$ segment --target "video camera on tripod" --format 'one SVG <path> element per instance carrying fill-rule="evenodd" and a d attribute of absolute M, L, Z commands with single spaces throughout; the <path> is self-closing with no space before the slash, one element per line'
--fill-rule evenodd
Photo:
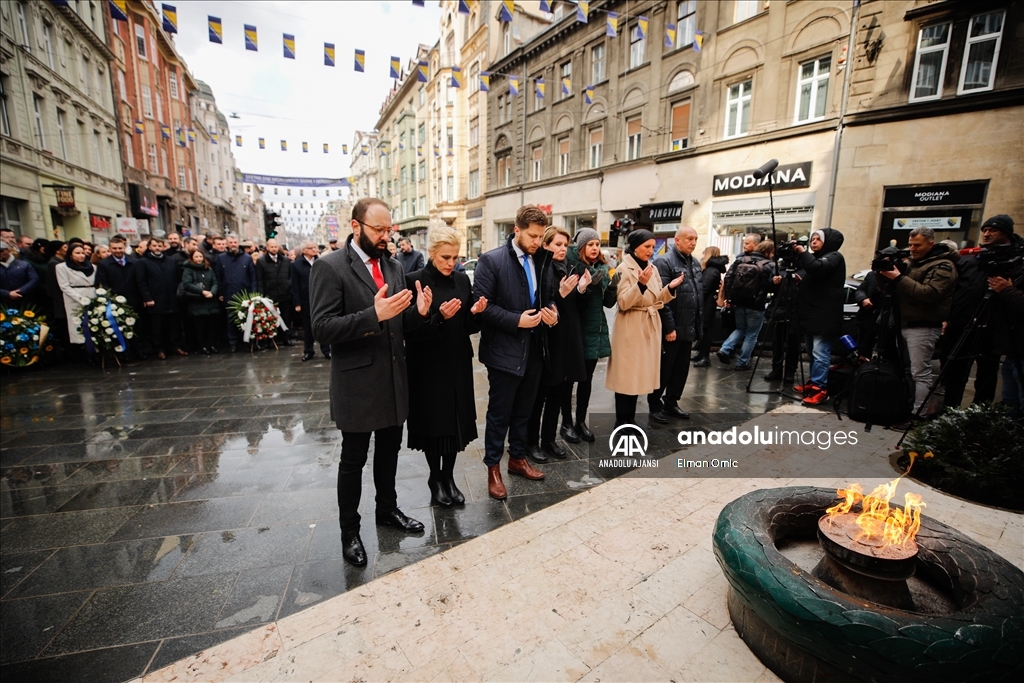
<path fill-rule="evenodd" d="M 907 266 L 905 259 L 910 258 L 910 253 L 909 249 L 898 249 L 895 245 L 891 245 L 876 252 L 871 264 L 871 270 L 875 272 L 887 272 L 896 269 L 905 274 L 907 270 Z"/>
<path fill-rule="evenodd" d="M 790 240 L 779 245 L 776 250 L 776 258 L 784 270 L 789 271 L 796 271 L 798 268 L 798 253 L 795 249 L 796 246 L 808 247 L 809 239 L 806 235 L 794 240 Z"/>
<path fill-rule="evenodd" d="M 1001 277 L 1012 280 L 1019 270 L 1024 259 L 1024 241 L 1018 241 L 1005 244 L 992 244 L 982 247 L 969 248 L 960 250 L 960 254 L 966 256 L 975 255 L 979 269 L 986 277 Z"/>

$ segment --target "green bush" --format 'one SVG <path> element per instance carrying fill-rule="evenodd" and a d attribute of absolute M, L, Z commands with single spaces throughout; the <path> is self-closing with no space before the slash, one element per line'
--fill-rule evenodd
<path fill-rule="evenodd" d="M 918 456 L 914 463 L 910 476 L 946 492 L 981 503 L 1016 510 L 1024 510 L 1024 422 L 1011 418 L 1009 410 L 1002 404 L 970 405 L 967 409 L 950 409 L 940 417 L 914 428 L 903 445 L 904 453 L 916 452 Z M 910 463 L 906 454 L 901 460 L 904 466 Z"/>

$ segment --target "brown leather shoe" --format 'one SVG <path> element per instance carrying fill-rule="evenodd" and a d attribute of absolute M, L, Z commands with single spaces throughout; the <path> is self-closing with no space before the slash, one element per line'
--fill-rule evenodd
<path fill-rule="evenodd" d="M 166 355 L 163 351 L 159 351 L 156 355 L 156 357 L 160 360 L 164 360 L 166 359 Z"/>
<path fill-rule="evenodd" d="M 175 349 L 174 353 L 179 356 L 188 356 L 189 354 L 185 350 L 178 348 L 179 349 Z"/>
<path fill-rule="evenodd" d="M 500 500 L 504 500 L 507 496 L 507 492 L 502 480 L 500 470 L 500 465 L 488 466 L 488 492 L 491 497 Z"/>
<path fill-rule="evenodd" d="M 508 470 L 509 474 L 514 474 L 525 477 L 530 480 L 541 480 L 545 478 L 545 474 L 541 471 L 533 467 L 526 458 L 518 459 L 510 457 L 508 463 Z"/>

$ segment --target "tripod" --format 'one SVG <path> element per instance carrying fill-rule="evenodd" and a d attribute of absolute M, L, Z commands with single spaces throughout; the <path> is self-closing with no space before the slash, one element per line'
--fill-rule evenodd
<path fill-rule="evenodd" d="M 785 384 L 778 389 L 756 390 L 751 389 L 763 351 L 764 343 L 766 337 L 773 340 L 773 355 L 776 337 L 775 333 L 780 322 L 787 325 L 793 325 L 795 329 L 786 333 L 785 338 L 794 333 L 798 340 L 798 368 L 800 375 L 800 385 L 805 384 L 804 366 L 802 356 L 799 352 L 799 331 L 796 320 L 796 289 L 797 285 L 794 276 L 795 270 L 791 268 L 786 268 L 780 286 L 778 294 L 773 297 L 766 314 L 769 318 L 769 324 L 762 326 L 755 349 L 756 355 L 749 380 L 746 389 L 747 393 L 775 394 L 798 400 L 803 398 L 787 393 Z M 783 355 L 788 349 L 788 339 L 783 338 Z"/>

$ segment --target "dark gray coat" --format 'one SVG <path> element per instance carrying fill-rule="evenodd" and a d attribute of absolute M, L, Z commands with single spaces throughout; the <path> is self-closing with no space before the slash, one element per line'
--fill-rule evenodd
<path fill-rule="evenodd" d="M 654 259 L 653 263 L 661 278 L 664 288 L 682 272 L 685 278 L 675 293 L 675 298 L 667 303 L 658 311 L 662 321 L 662 334 L 665 335 L 675 329 L 678 339 L 685 341 L 695 341 L 700 338 L 702 331 L 703 297 L 702 272 L 700 262 L 691 255 L 687 256 L 681 253 L 674 245 L 670 245 L 666 253 Z"/>
<path fill-rule="evenodd" d="M 407 420 L 409 399 L 404 336 L 404 331 L 425 324 L 415 308 L 415 300 L 402 314 L 382 323 L 378 322 L 374 304 L 377 287 L 352 245 L 350 236 L 345 247 L 320 257 L 313 265 L 309 283 L 311 315 L 315 340 L 331 346 L 330 404 L 332 417 L 340 431 L 369 432 L 384 428 L 402 425 Z M 391 297 L 407 288 L 405 275 L 398 261 L 384 257 L 378 262 Z"/>

